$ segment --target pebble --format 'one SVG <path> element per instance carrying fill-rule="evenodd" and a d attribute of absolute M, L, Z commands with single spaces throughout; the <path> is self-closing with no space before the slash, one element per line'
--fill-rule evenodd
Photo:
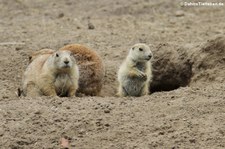
<path fill-rule="evenodd" d="M 176 17 L 180 17 L 185 15 L 183 11 L 179 10 L 180 11 L 176 11 L 175 14 Z"/>
<path fill-rule="evenodd" d="M 58 18 L 60 18 L 64 17 L 64 13 L 60 13 L 58 16 Z"/>
<path fill-rule="evenodd" d="M 88 29 L 92 30 L 96 28 L 95 27 L 90 21 L 88 24 Z"/>
<path fill-rule="evenodd" d="M 108 109 L 104 110 L 104 113 L 110 113 L 110 111 L 111 110 Z"/>

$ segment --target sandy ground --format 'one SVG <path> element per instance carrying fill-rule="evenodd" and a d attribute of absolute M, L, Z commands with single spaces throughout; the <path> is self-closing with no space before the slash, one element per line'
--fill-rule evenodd
<path fill-rule="evenodd" d="M 182 148 L 225 148 L 225 53 L 225 40 L 224 36 L 225 26 L 225 6 L 217 7 L 202 6 L 198 7 L 182 7 L 181 1 L 155 0 L 126 0 L 120 1 L 98 0 L 92 1 L 74 0 L 34 0 L 0 0 L 0 63 L 0 148 L 23 149 L 38 148 L 60 148 L 60 138 L 66 138 L 69 142 L 70 148 L 119 148 L 169 148 L 173 149 Z M 30 52 L 44 48 L 58 49 L 68 43 L 80 43 L 95 49 L 104 60 L 106 71 L 101 97 L 63 98 L 37 97 L 38 98 L 16 97 L 17 89 L 21 84 L 22 75 L 28 64 L 28 56 Z M 115 97 L 117 85 L 116 73 L 129 48 L 137 42 L 144 42 L 151 46 L 154 55 L 153 66 L 154 75 L 151 95 L 137 98 L 119 98 Z"/>

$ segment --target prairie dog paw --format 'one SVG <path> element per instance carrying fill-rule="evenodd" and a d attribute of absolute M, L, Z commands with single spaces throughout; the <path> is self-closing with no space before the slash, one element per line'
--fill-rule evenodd
<path fill-rule="evenodd" d="M 146 74 L 141 72 L 141 73 L 138 74 L 138 78 L 139 77 L 143 80 L 147 80 L 147 75 Z"/>

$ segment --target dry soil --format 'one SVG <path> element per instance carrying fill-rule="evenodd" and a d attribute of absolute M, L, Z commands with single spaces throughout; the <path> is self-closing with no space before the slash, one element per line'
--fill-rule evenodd
<path fill-rule="evenodd" d="M 60 141 L 63 137 L 69 141 L 70 148 L 85 149 L 93 149 L 108 148 L 113 149 L 138 148 L 142 149 L 155 148 L 168 148 L 172 149 L 183 148 L 214 148 L 225 148 L 225 40 L 224 36 L 225 26 L 225 6 L 198 6 L 188 7 L 182 5 L 182 1 L 176 0 L 97 0 L 93 1 L 79 0 L 0 0 L 0 114 L 0 148 L 21 149 L 35 149 L 46 148 L 51 149 L 60 148 Z M 95 49 L 103 59 L 106 69 L 101 97 L 81 97 L 65 98 L 39 97 L 35 98 L 17 97 L 17 90 L 21 85 L 22 75 L 28 64 L 28 56 L 32 51 L 44 48 L 58 49 L 69 43 L 80 43 Z M 154 76 L 150 95 L 137 98 L 132 97 L 120 98 L 115 97 L 117 85 L 116 74 L 119 66 L 127 54 L 129 47 L 138 42 L 143 42 L 151 46 L 154 55 L 153 66 Z"/>

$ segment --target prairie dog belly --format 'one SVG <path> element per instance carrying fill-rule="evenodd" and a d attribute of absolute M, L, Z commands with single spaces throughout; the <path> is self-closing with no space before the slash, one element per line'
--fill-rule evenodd
<path fill-rule="evenodd" d="M 69 75 L 67 74 L 58 74 L 56 77 L 55 83 L 54 83 L 55 85 L 55 89 L 58 96 L 67 96 L 68 92 L 69 89 L 72 84 L 72 81 Z"/>
<path fill-rule="evenodd" d="M 131 96 L 140 96 L 142 92 L 143 86 L 144 88 L 145 81 L 144 81 L 139 78 L 131 78 L 133 79 L 127 78 L 125 82 L 124 83 L 123 88 L 126 93 L 127 94 Z"/>

